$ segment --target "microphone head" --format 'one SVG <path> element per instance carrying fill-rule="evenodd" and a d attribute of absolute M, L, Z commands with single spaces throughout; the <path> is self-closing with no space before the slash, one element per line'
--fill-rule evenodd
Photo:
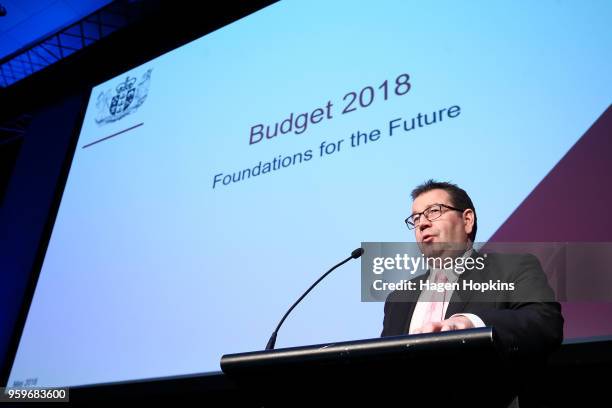
<path fill-rule="evenodd" d="M 354 250 L 351 255 L 353 259 L 357 259 L 357 258 L 361 257 L 364 252 L 364 249 L 360 247 Z"/>

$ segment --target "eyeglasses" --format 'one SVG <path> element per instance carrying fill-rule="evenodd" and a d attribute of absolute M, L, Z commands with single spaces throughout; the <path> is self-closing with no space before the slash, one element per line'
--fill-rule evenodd
<path fill-rule="evenodd" d="M 439 218 L 443 213 L 443 208 L 462 212 L 465 210 L 443 204 L 433 204 L 422 212 L 413 214 L 404 220 L 407 226 L 411 230 L 415 228 L 419 225 L 421 221 L 421 217 L 424 216 L 428 221 L 432 221 Z"/>

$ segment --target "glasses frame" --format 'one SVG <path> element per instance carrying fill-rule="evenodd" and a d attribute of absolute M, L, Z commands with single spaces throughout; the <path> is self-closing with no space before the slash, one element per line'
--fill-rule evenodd
<path fill-rule="evenodd" d="M 440 210 L 440 214 L 438 217 L 431 219 L 429 217 L 429 212 L 433 206 L 438 206 L 451 210 L 458 211 L 463 213 L 465 210 L 448 205 L 440 203 L 436 203 L 431 205 L 421 212 L 412 214 L 404 220 L 405 223 L 410 230 L 414 229 L 418 226 L 413 220 L 415 216 L 424 216 L 427 220 L 431 222 L 441 217 L 444 212 Z M 420 220 L 419 223 L 420 225 Z"/>

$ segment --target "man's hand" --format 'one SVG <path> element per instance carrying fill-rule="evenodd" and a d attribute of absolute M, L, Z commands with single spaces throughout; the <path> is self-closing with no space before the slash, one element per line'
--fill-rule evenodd
<path fill-rule="evenodd" d="M 470 319 L 464 316 L 454 316 L 450 318 L 439 322 L 428 323 L 419 329 L 415 330 L 414 334 L 427 333 L 466 329 L 474 328 L 474 326 Z"/>

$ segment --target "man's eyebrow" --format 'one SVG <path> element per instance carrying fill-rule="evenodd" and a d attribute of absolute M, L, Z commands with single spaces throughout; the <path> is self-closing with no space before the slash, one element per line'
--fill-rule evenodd
<path fill-rule="evenodd" d="M 429 208 L 431 206 L 426 207 L 423 211 L 418 212 L 414 212 L 409 216 L 411 217 L 415 215 L 421 214 Z"/>
<path fill-rule="evenodd" d="M 431 203 L 433 204 L 428 204 L 424 209 L 423 207 L 423 211 L 416 211 L 409 215 L 419 214 L 421 213 L 433 205 L 435 205 L 438 203 Z"/>
<path fill-rule="evenodd" d="M 442 205 L 439 203 L 433 203 L 429 205 L 422 211 L 420 212 L 414 212 L 409 216 L 412 217 L 413 215 L 420 214 L 421 214 L 427 210 L 431 207 L 435 205 Z"/>

